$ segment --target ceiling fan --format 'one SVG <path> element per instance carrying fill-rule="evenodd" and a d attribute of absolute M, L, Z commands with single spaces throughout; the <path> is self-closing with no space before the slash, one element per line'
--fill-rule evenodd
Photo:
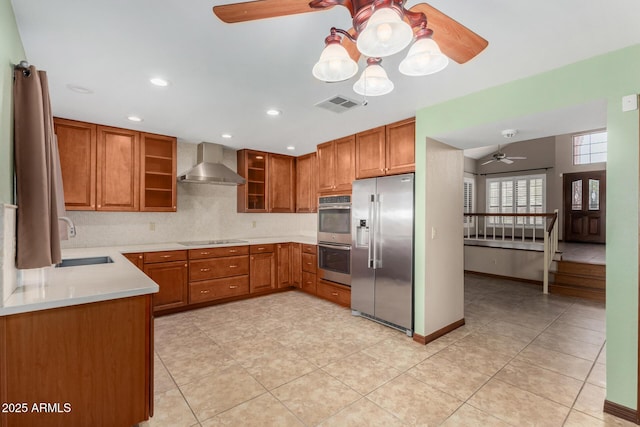
<path fill-rule="evenodd" d="M 499 145 L 498 148 L 497 152 L 496 152 L 492 154 L 492 158 L 485 162 L 480 165 L 486 165 L 493 162 L 502 162 L 506 164 L 513 164 L 515 159 L 516 160 L 524 160 L 527 158 L 525 157 L 516 157 L 508 156 L 503 152 L 501 150 Z"/>
<path fill-rule="evenodd" d="M 465 63 L 480 53 L 489 44 L 486 40 L 463 25 L 426 3 L 419 3 L 406 10 L 404 6 L 405 0 L 260 0 L 216 6 L 212 10 L 218 18 L 227 23 L 235 23 L 325 10 L 337 5 L 347 8 L 353 20 L 353 29 L 336 31 L 343 36 L 341 43 L 353 60 L 357 62 L 361 54 L 356 43 L 358 37 L 377 8 L 390 8 L 402 15 L 402 20 L 410 25 L 416 38 L 431 36 L 446 56 L 460 64 Z M 330 34 L 335 37 L 335 31 Z"/>

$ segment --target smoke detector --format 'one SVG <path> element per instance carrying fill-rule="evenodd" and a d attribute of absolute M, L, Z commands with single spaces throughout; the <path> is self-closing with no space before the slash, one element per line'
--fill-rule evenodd
<path fill-rule="evenodd" d="M 516 129 L 506 129 L 501 131 L 501 133 L 503 137 L 509 139 L 514 137 L 518 132 Z"/>

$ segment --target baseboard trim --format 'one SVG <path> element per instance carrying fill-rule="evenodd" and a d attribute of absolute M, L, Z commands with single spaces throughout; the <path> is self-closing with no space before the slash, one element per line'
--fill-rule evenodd
<path fill-rule="evenodd" d="M 638 411 L 616 403 L 612 402 L 608 400 L 605 400 L 603 410 L 604 412 L 619 418 L 632 422 L 636 424 L 640 424 L 640 420 L 638 416 Z"/>
<path fill-rule="evenodd" d="M 466 320 L 463 318 L 446 326 L 426 336 L 424 336 L 414 333 L 413 336 L 413 340 L 423 345 L 425 345 L 450 332 L 464 325 Z"/>
<path fill-rule="evenodd" d="M 538 286 L 542 286 L 543 282 L 539 280 L 528 279 L 516 277 L 509 276 L 499 275 L 488 273 L 468 270 L 464 270 L 464 273 L 467 273 L 486 277 L 516 281 L 525 283 Z"/>

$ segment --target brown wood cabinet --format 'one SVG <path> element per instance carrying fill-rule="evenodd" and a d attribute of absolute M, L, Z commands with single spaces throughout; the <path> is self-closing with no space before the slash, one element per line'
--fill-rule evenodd
<path fill-rule="evenodd" d="M 277 246 L 277 288 L 284 288 L 292 286 L 292 276 L 291 243 L 279 243 Z"/>
<path fill-rule="evenodd" d="M 70 120 L 54 118 L 54 125 L 58 141 L 65 197 L 65 206 L 67 210 L 137 211 L 176 211 L 176 138 Z"/>
<path fill-rule="evenodd" d="M 144 270 L 144 257 L 143 253 L 126 253 L 124 254 L 123 254 L 128 260 L 141 270 Z"/>
<path fill-rule="evenodd" d="M 318 191 L 317 178 L 317 153 L 311 153 L 309 154 L 297 157 L 296 162 L 296 212 L 301 213 L 308 213 L 317 212 L 317 206 L 318 202 L 317 195 Z"/>
<path fill-rule="evenodd" d="M 93 425 L 118 426 L 132 426 L 147 420 L 153 412 L 153 320 L 151 309 L 151 294 L 0 317 L 0 403 L 27 403 L 29 410 L 23 413 L 5 412 L 0 414 L 0 425 L 13 427 L 50 426 L 81 427 Z M 32 411 L 32 405 L 41 402 L 57 406 L 60 412 L 44 412 Z"/>
<path fill-rule="evenodd" d="M 405 120 L 356 134 L 355 152 L 356 164 L 356 178 L 359 179 L 411 172 L 415 171 L 415 118 Z"/>
<path fill-rule="evenodd" d="M 269 193 L 268 202 L 269 212 L 278 213 L 294 213 L 296 210 L 296 172 L 295 157 L 284 155 L 268 153 L 268 164 L 269 184 L 268 182 Z"/>
<path fill-rule="evenodd" d="M 188 304 L 188 274 L 187 251 L 165 251 L 163 252 L 150 252 L 144 254 L 144 271 L 159 287 L 159 292 L 154 294 L 153 299 L 154 311 L 158 311 L 176 308 L 184 306 Z"/>
<path fill-rule="evenodd" d="M 233 246 L 231 247 L 221 247 L 194 249 L 189 250 L 189 304 L 197 303 L 249 294 L 249 246 Z"/>
<path fill-rule="evenodd" d="M 352 183 L 355 178 L 355 135 L 321 144 L 317 146 L 318 186 L 318 191 L 322 193 L 329 193 L 350 192 L 352 187 Z"/>
<path fill-rule="evenodd" d="M 175 212 L 177 207 L 176 202 L 176 176 L 177 154 L 177 143 L 176 138 L 167 136 L 141 133 L 141 152 L 140 156 L 141 162 L 140 189 L 140 211 L 160 211 Z"/>
<path fill-rule="evenodd" d="M 291 286 L 302 288 L 302 245 L 299 243 L 290 243 L 291 267 Z"/>
<path fill-rule="evenodd" d="M 319 279 L 316 286 L 318 296 L 343 306 L 347 307 L 351 307 L 351 291 L 350 287 Z"/>
<path fill-rule="evenodd" d="M 272 290 L 276 288 L 277 272 L 276 257 L 274 251 L 276 245 L 250 245 L 250 293 L 254 293 Z"/>
<path fill-rule="evenodd" d="M 302 267 L 302 290 L 315 295 L 317 291 L 316 289 L 317 271 L 317 247 L 314 245 L 303 244 L 302 247 L 301 261 Z"/>
<path fill-rule="evenodd" d="M 239 150 L 237 154 L 238 166 L 238 172 L 247 182 L 237 187 L 237 212 L 295 212 L 296 176 L 295 157 L 250 150 Z"/>

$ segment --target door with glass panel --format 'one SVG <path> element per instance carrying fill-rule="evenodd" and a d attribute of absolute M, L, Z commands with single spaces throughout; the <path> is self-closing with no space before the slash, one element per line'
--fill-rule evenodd
<path fill-rule="evenodd" d="M 563 183 L 564 231 L 563 240 L 573 242 L 598 243 L 605 243 L 606 237 L 606 171 L 594 171 L 592 172 L 568 173 L 563 175 Z"/>

